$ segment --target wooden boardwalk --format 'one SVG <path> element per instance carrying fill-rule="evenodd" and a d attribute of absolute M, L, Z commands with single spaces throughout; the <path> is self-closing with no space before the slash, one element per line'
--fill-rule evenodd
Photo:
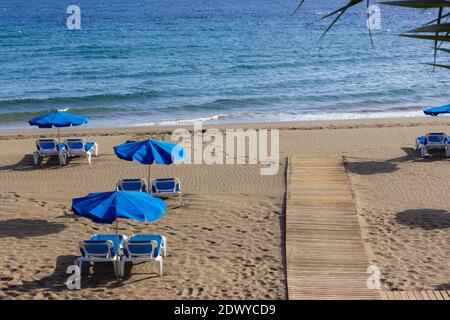
<path fill-rule="evenodd" d="M 382 291 L 382 298 L 386 300 L 450 300 L 450 291 L 441 290 L 443 291 Z"/>
<path fill-rule="evenodd" d="M 368 289 L 366 283 L 369 275 L 365 272 L 369 265 L 368 258 L 363 243 L 358 220 L 352 197 L 349 180 L 341 158 L 305 158 L 294 156 L 288 158 L 288 177 L 286 211 L 286 248 L 288 295 L 288 299 L 382 299 L 381 291 Z"/>

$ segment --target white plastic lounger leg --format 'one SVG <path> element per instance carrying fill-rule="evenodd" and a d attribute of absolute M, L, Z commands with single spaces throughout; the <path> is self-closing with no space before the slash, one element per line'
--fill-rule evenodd
<path fill-rule="evenodd" d="M 40 165 L 42 161 L 42 157 L 41 156 L 38 152 L 34 152 L 33 155 L 33 162 L 34 166 L 38 166 Z"/>
<path fill-rule="evenodd" d="M 119 263 L 119 275 L 122 279 L 124 276 L 125 266 L 125 262 L 124 260 L 120 260 Z"/>
<path fill-rule="evenodd" d="M 80 272 L 80 276 L 81 276 L 82 270 L 82 260 L 78 259 L 75 261 L 75 263 L 78 267 Z"/>
<path fill-rule="evenodd" d="M 425 146 L 421 144 L 420 144 L 418 148 L 419 157 L 421 158 L 425 158 L 426 153 L 425 148 Z"/>
<path fill-rule="evenodd" d="M 183 195 L 181 192 L 179 196 L 180 200 L 179 198 L 180 204 L 180 206 L 184 206 L 184 202 Z"/>
<path fill-rule="evenodd" d="M 63 166 L 67 164 L 67 154 L 64 152 L 62 152 L 58 154 L 58 158 L 59 160 L 60 166 Z"/>
<path fill-rule="evenodd" d="M 163 258 L 161 257 L 159 257 L 159 273 L 161 277 L 163 274 Z"/>
<path fill-rule="evenodd" d="M 88 164 L 91 164 L 92 160 L 92 156 L 91 152 L 87 152 L 86 155 L 87 160 Z"/>
<path fill-rule="evenodd" d="M 113 263 L 114 273 L 117 279 L 118 278 L 120 277 L 120 268 L 118 264 L 120 262 L 116 261 L 111 262 Z"/>
<path fill-rule="evenodd" d="M 94 148 L 94 154 L 93 152 L 94 157 L 98 157 L 99 155 L 99 147 L 97 143 L 95 143 Z"/>
<path fill-rule="evenodd" d="M 424 146 L 422 146 L 420 151 L 421 153 L 421 157 L 424 158 L 425 158 L 427 154 L 426 149 L 426 147 Z"/>

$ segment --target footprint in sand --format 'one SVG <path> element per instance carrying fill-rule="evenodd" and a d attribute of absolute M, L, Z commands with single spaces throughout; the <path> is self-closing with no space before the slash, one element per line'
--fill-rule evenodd
<path fill-rule="evenodd" d="M 180 291 L 179 296 L 200 297 L 199 296 L 203 295 L 204 290 L 205 289 L 201 287 L 196 289 L 191 287 L 190 288 L 186 288 Z"/>

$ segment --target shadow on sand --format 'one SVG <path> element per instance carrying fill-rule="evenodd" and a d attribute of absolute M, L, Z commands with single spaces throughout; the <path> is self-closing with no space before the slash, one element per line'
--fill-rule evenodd
<path fill-rule="evenodd" d="M 75 274 L 67 271 L 69 266 L 73 265 L 78 256 L 70 255 L 64 255 L 57 258 L 55 268 L 52 274 L 37 280 L 25 281 L 21 284 L 4 284 L 1 289 L 8 295 L 13 296 L 19 296 L 23 293 L 28 293 L 36 291 L 42 292 L 45 298 L 49 298 L 49 293 L 53 292 L 72 291 L 67 287 L 67 282 L 74 283 L 72 279 L 68 279 Z M 149 277 L 139 278 L 133 281 L 128 281 L 132 275 L 132 265 L 127 263 L 125 271 L 125 277 L 121 280 L 116 280 L 112 263 L 106 262 L 104 263 L 97 263 L 90 265 L 86 262 L 83 266 L 81 281 L 80 285 L 81 289 L 97 289 L 101 288 L 112 289 L 121 287 L 133 283 L 144 281 L 153 278 L 160 277 L 155 273 L 148 272 Z M 138 273 L 137 275 L 141 275 L 144 273 Z M 7 278 L 5 281 L 11 280 Z"/>
<path fill-rule="evenodd" d="M 345 166 L 348 171 L 352 173 L 363 175 L 368 175 L 382 173 L 390 173 L 398 170 L 397 165 L 393 163 L 388 162 L 368 161 L 364 161 L 360 162 L 345 162 Z"/>
<path fill-rule="evenodd" d="M 73 264 L 77 257 L 72 255 L 66 255 L 57 257 L 55 269 L 52 274 L 43 278 L 31 281 L 25 281 L 21 284 L 7 284 L 3 286 L 3 290 L 9 295 L 15 296 L 19 296 L 21 292 L 28 293 L 35 291 L 42 291 L 45 297 L 45 293 L 54 292 L 59 292 L 69 290 L 67 286 L 67 281 L 70 281 L 69 278 L 74 273 L 67 273 L 67 268 Z M 89 272 L 89 266 L 83 267 L 84 272 L 81 281 L 81 288 L 98 288 L 101 286 L 115 287 L 117 281 L 113 271 L 112 263 L 97 263 L 92 267 L 93 271 Z"/>
<path fill-rule="evenodd" d="M 446 159 L 445 154 L 437 153 L 430 157 L 424 158 L 418 158 L 417 151 L 413 148 L 401 148 L 405 155 L 400 157 L 390 159 L 383 161 L 375 161 L 371 160 L 365 161 L 349 161 L 353 157 L 344 157 L 344 161 L 346 169 L 351 173 L 363 175 L 369 175 L 383 173 L 391 173 L 396 171 L 399 169 L 397 164 L 399 163 L 412 162 L 410 163 L 419 162 L 424 163 L 428 162 L 441 161 Z"/>
<path fill-rule="evenodd" d="M 42 162 L 40 166 L 33 166 L 33 154 L 26 154 L 21 160 L 15 164 L 8 165 L 4 166 L 0 166 L 0 171 L 23 171 L 46 170 L 53 170 L 61 168 L 58 157 L 54 156 L 47 158 Z M 77 164 L 69 162 L 63 167 L 69 167 L 74 166 Z"/>
<path fill-rule="evenodd" d="M 33 155 L 29 154 L 26 154 L 18 163 L 10 165 L 2 166 L 0 167 L 0 171 L 24 171 L 39 170 L 43 170 L 56 169 L 60 167 L 58 157 L 49 157 L 46 162 L 45 160 L 41 165 L 42 166 L 37 167 L 33 165 Z"/>
<path fill-rule="evenodd" d="M 411 228 L 418 228 L 426 230 L 433 230 L 450 228 L 450 213 L 444 210 L 428 209 L 411 209 L 401 212 L 397 213 L 395 219 L 397 223 L 407 226 Z"/>
<path fill-rule="evenodd" d="M 0 221 L 0 238 L 8 237 L 12 237 L 24 239 L 24 238 L 41 236 L 58 233 L 65 229 L 67 227 L 63 224 L 62 224 L 40 219 L 12 219 Z"/>
<path fill-rule="evenodd" d="M 436 291 L 437 290 L 450 290 L 450 282 L 442 284 L 435 286 Z"/>

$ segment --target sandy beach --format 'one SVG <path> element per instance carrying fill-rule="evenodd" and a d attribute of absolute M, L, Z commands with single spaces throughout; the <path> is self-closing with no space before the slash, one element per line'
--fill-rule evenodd
<path fill-rule="evenodd" d="M 112 225 L 96 224 L 87 219 L 77 217 L 70 211 L 71 199 L 91 192 L 112 190 L 120 177 L 146 177 L 146 168 L 141 165 L 116 159 L 112 147 L 130 139 L 154 138 L 168 140 L 173 128 L 161 127 L 110 129 L 62 129 L 64 137 L 83 136 L 100 144 L 100 156 L 89 166 L 80 158 L 61 168 L 55 162 L 45 163 L 40 167 L 33 167 L 31 155 L 35 148 L 34 142 L 37 137 L 55 137 L 55 130 L 4 131 L 0 133 L 0 236 L 2 243 L 0 262 L 0 299 L 216 299 L 283 299 L 287 297 L 283 239 L 286 160 L 290 155 L 315 156 L 343 156 L 346 165 L 367 251 L 371 262 L 380 266 L 383 290 L 450 290 L 450 196 L 450 181 L 449 160 L 439 156 L 420 160 L 414 148 L 415 137 L 428 132 L 448 132 L 450 118 L 410 118 L 236 125 L 243 128 L 280 128 L 280 165 L 277 175 L 260 176 L 260 165 L 223 165 L 189 164 L 152 167 L 152 177 L 180 177 L 185 195 L 185 206 L 179 207 L 176 199 L 167 200 L 169 209 L 163 218 L 150 224 L 121 220 L 120 232 L 129 235 L 135 233 L 160 233 L 168 238 L 168 255 L 165 261 L 165 275 L 159 278 L 155 265 L 139 264 L 128 270 L 123 282 L 116 282 L 111 265 L 97 265 L 82 277 L 82 290 L 68 290 L 64 283 L 67 278 L 66 269 L 79 254 L 78 241 L 97 233 L 115 233 Z M 213 126 L 222 129 L 236 126 L 222 126 Z"/>

